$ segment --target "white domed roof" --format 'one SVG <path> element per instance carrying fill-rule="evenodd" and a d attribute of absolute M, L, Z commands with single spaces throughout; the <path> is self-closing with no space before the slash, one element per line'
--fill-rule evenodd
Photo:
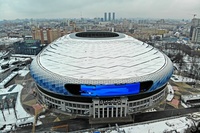
<path fill-rule="evenodd" d="M 57 75 L 63 77 L 70 78 L 78 80 L 108 80 L 129 79 L 133 78 L 142 77 L 148 75 L 154 74 L 162 70 L 170 60 L 164 55 L 156 49 L 149 45 L 131 37 L 127 35 L 119 33 L 113 33 L 119 35 L 114 37 L 103 37 L 99 38 L 85 37 L 78 37 L 76 32 L 69 35 L 65 35 L 52 43 L 38 55 L 37 60 L 38 64 L 46 71 L 47 71 L 53 75 Z"/>

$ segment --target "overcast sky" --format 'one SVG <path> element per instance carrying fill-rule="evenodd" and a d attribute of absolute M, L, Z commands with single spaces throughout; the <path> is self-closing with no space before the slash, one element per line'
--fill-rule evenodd
<path fill-rule="evenodd" d="M 103 17 L 104 12 L 115 12 L 117 18 L 162 18 L 166 19 L 168 18 L 189 19 L 193 19 L 193 14 L 197 14 L 197 17 L 200 18 L 200 0 L 0 0 L 0 20 L 7 19 L 15 19 L 20 18 L 18 19 L 31 18 L 81 18 L 81 16 L 84 18 L 88 18 Z"/>

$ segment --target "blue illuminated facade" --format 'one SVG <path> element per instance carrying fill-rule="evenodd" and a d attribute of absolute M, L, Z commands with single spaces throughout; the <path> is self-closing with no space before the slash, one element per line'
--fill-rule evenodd
<path fill-rule="evenodd" d="M 107 97 L 118 96 L 133 95 L 137 94 L 142 93 L 140 90 L 140 82 L 134 82 L 136 83 L 118 84 L 112 84 L 100 85 L 80 84 L 80 89 L 79 91 L 81 96 L 88 97 Z M 74 94 L 70 94 L 68 90 L 67 89 L 69 88 L 65 88 L 64 83 L 59 82 L 55 82 L 56 80 L 51 79 L 40 76 L 35 73 L 31 67 L 31 74 L 34 79 L 39 86 L 49 91 L 57 93 L 57 94 L 66 95 L 72 96 Z M 173 69 L 171 69 L 171 70 L 167 75 L 163 75 L 159 80 L 154 81 L 150 88 L 144 88 L 145 92 L 149 92 L 154 91 L 160 88 L 166 84 L 172 75 L 173 71 Z"/>
<path fill-rule="evenodd" d="M 140 90 L 140 83 L 134 83 L 132 84 L 116 85 L 97 85 L 93 86 L 89 85 L 81 85 L 81 96 L 89 96 L 93 97 L 97 96 L 101 97 L 102 96 L 118 96 L 134 94 L 138 94 Z"/>
<path fill-rule="evenodd" d="M 159 79 L 161 80 L 154 81 L 153 85 L 152 86 L 149 91 L 149 92 L 152 91 L 153 91 L 165 85 L 166 85 L 166 84 L 170 79 L 173 73 L 173 69 L 170 70 L 172 71 L 168 71 L 170 72 Z"/>
<path fill-rule="evenodd" d="M 49 91 L 50 91 L 60 94 L 65 95 L 69 95 L 68 91 L 65 89 L 64 85 L 59 84 L 59 82 L 56 83 L 52 81 L 48 80 L 48 78 L 44 78 L 41 76 L 37 74 L 33 71 L 32 66 L 30 66 L 30 72 L 36 83 L 36 84 L 45 89 Z"/>

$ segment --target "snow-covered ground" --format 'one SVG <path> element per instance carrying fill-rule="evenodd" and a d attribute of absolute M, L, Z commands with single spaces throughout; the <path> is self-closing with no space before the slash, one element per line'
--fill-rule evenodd
<path fill-rule="evenodd" d="M 175 82 L 196 82 L 196 80 L 191 78 L 185 77 L 178 75 L 172 75 L 171 80 Z"/>
<path fill-rule="evenodd" d="M 168 92 L 166 100 L 168 101 L 172 101 L 172 100 L 174 97 L 174 91 L 171 85 L 169 83 L 168 86 L 167 84 Z"/>
<path fill-rule="evenodd" d="M 15 124 L 18 119 L 20 119 L 30 117 L 34 117 L 32 116 L 25 111 L 21 104 L 20 99 L 21 92 L 23 88 L 23 86 L 18 84 L 18 86 L 17 84 L 13 90 L 9 92 L 9 89 L 14 85 L 7 87 L 9 88 L 3 89 L 1 89 L 1 95 L 11 95 L 13 93 L 18 93 L 16 101 L 15 109 L 16 107 L 17 120 L 15 116 L 14 109 L 12 108 L 10 108 L 8 112 L 8 109 L 3 109 L 3 111 L 6 121 L 4 121 L 3 115 L 1 112 L 0 117 L 0 127 L 2 127 L 4 125 L 11 124 Z M 9 113 L 10 110 L 10 115 Z"/>
<path fill-rule="evenodd" d="M 158 111 L 156 109 L 152 108 L 145 111 L 146 112 L 153 112 Z"/>
<path fill-rule="evenodd" d="M 18 74 L 23 77 L 27 75 L 29 72 L 29 70 L 25 69 L 21 70 L 20 71 L 19 69 Z"/>
<path fill-rule="evenodd" d="M 24 126 L 27 124 L 33 124 L 35 119 L 34 116 L 27 113 L 22 106 L 21 101 L 21 94 L 23 87 L 22 85 L 18 84 L 16 85 L 12 85 L 4 89 L 0 89 L 0 97 L 4 97 L 2 99 L 6 97 L 8 97 L 9 99 L 10 95 L 18 94 L 17 95 L 15 105 L 16 115 L 15 117 L 14 108 L 12 107 L 10 107 L 9 110 L 6 108 L 4 108 L 2 112 L 0 114 L 0 128 L 1 128 L 5 125 L 7 126 L 2 130 L 0 132 L 6 132 L 15 129 L 15 124 L 17 127 L 21 125 Z M 37 125 L 43 124 L 39 121 L 38 120 Z M 3 115 L 3 113 L 5 117 L 5 121 Z M 2 100 L 1 102 L 3 102 Z"/>
<path fill-rule="evenodd" d="M 0 45 L 10 45 L 14 43 L 19 41 L 23 41 L 23 38 L 16 38 L 6 37 L 2 37 L 4 38 L 0 38 Z"/>
<path fill-rule="evenodd" d="M 36 55 L 29 55 L 17 54 L 12 54 L 12 57 L 16 57 L 29 58 L 35 59 L 36 57 Z"/>
<path fill-rule="evenodd" d="M 172 131 L 181 133 L 185 133 L 187 129 L 192 127 L 193 126 L 193 122 L 191 120 L 187 120 L 187 118 L 186 117 L 182 117 L 180 118 L 172 119 L 164 121 L 160 121 L 146 124 L 142 125 L 138 125 L 133 127 L 126 127 L 121 129 L 125 131 L 126 132 L 131 132 L 140 133 L 141 131 L 143 132 L 154 133 L 165 132 L 169 131 L 168 132 Z"/>
<path fill-rule="evenodd" d="M 1 82 L 0 83 L 0 90 L 2 87 L 3 89 L 5 85 L 19 73 L 17 72 L 12 72 L 10 75 Z"/>
<path fill-rule="evenodd" d="M 194 128 L 196 125 L 193 121 L 192 119 L 188 119 L 185 115 L 185 117 L 181 117 L 171 118 L 159 120 L 145 122 L 141 123 L 131 124 L 120 126 L 116 125 L 115 127 L 110 127 L 102 129 L 98 129 L 94 132 L 102 133 L 100 132 L 109 133 L 161 133 L 165 132 L 176 133 L 176 132 L 180 133 L 184 133 L 193 130 L 191 129 L 195 130 Z M 85 133 L 89 133 L 91 131 L 85 131 Z"/>
<path fill-rule="evenodd" d="M 3 59 L 0 58 L 0 73 L 4 72 L 9 68 L 12 68 L 12 70 L 16 68 L 20 68 L 17 66 L 24 62 L 27 62 L 31 60 L 30 57 L 25 57 L 27 58 L 23 57 L 23 54 L 22 57 L 10 57 L 10 59 L 5 59 L 7 60 Z M 8 65 L 8 68 L 3 69 L 2 69 L 1 65 L 2 67 L 4 65 Z"/>
<path fill-rule="evenodd" d="M 192 126 L 193 126 L 193 122 L 191 120 L 187 120 L 187 118 L 185 117 L 180 117 L 182 118 L 171 119 L 164 121 L 150 122 L 146 124 L 141 124 L 136 126 L 124 127 L 119 129 L 122 130 L 123 130 L 128 133 L 128 132 L 141 133 L 141 132 L 148 133 L 158 133 L 174 131 L 174 132 L 185 133 L 186 129 L 187 129 Z"/>

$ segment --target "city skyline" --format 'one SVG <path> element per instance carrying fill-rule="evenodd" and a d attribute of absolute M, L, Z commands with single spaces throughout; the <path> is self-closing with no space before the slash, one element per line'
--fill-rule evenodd
<path fill-rule="evenodd" d="M 200 0 L 170 0 L 161 2 L 157 0 L 151 0 L 147 1 L 143 0 L 126 0 L 121 1 L 117 0 L 110 0 L 109 2 L 105 0 L 100 1 L 86 0 L 76 0 L 76 2 L 69 0 L 50 1 L 46 0 L 15 0 L 16 1 L 8 0 L 6 1 L 0 0 L 0 20 L 6 20 L 30 18 L 88 18 L 93 18 L 97 17 L 104 18 L 104 12 L 116 12 L 116 19 L 121 18 L 161 18 L 168 19 L 166 18 L 179 19 L 192 19 L 195 13 L 198 18 L 200 15 Z"/>

